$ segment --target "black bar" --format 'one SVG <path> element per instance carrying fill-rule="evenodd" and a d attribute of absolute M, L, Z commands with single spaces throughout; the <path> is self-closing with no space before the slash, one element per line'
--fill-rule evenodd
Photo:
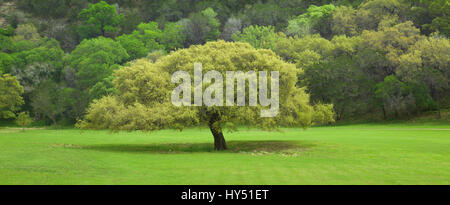
<path fill-rule="evenodd" d="M 226 186 L 222 185 L 178 186 L 157 185 L 145 186 L 39 186 L 24 186 L 17 185 L 13 186 L 0 186 L 0 198 L 4 200 L 9 198 L 15 201 L 26 200 L 31 199 L 36 202 L 63 202 L 65 201 L 77 203 L 94 202 L 109 202 L 131 204 L 129 203 L 152 204 L 157 201 L 180 204 L 190 203 L 197 204 L 233 204 L 237 203 L 252 204 L 272 204 L 282 202 L 300 202 L 295 204 L 311 204 L 304 201 L 325 202 L 360 202 L 365 205 L 368 202 L 383 204 L 387 202 L 396 202 L 400 203 L 408 201 L 416 202 L 421 201 L 430 202 L 434 200 L 443 200 L 442 202 L 448 201 L 450 194 L 449 186 L 433 186 L 429 185 L 421 186 L 379 186 L 303 186 Z M 207 193 L 214 193 L 214 197 L 207 197 Z M 183 199 L 183 194 L 189 198 Z"/>

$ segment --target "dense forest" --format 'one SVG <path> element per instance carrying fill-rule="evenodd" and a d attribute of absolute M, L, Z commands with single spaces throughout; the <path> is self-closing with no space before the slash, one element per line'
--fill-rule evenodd
<path fill-rule="evenodd" d="M 310 96 L 310 105 L 332 105 L 336 120 L 359 119 L 407 119 L 427 111 L 434 111 L 440 116 L 440 110 L 450 108 L 449 78 L 450 73 L 450 0 L 319 0 L 164 0 L 117 0 L 99 1 L 77 0 L 0 0 L 0 119 L 10 120 L 22 113 L 28 113 L 35 121 L 45 125 L 71 125 L 83 118 L 90 103 L 105 96 L 121 93 L 127 79 L 117 81 L 130 73 L 120 72 L 121 68 L 144 63 L 138 59 L 155 62 L 162 58 L 166 61 L 176 58 L 163 58 L 176 51 L 211 42 L 246 42 L 255 49 L 269 49 L 287 63 L 295 64 L 297 81 L 295 86 L 303 88 Z M 148 75 L 159 75 L 150 70 Z"/>

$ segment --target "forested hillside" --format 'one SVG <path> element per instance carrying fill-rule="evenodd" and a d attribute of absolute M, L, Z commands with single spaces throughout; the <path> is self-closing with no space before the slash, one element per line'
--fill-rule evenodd
<path fill-rule="evenodd" d="M 290 0 L 169 0 L 163 1 L 125 0 L 92 1 L 82 0 L 0 0 L 0 120 L 12 120 L 21 112 L 28 113 L 36 121 L 46 124 L 73 124 L 84 117 L 90 103 L 105 96 L 121 93 L 118 79 L 128 74 L 117 70 L 135 65 L 135 60 L 143 58 L 152 62 L 179 50 L 213 41 L 240 42 L 248 43 L 254 48 L 271 50 L 286 62 L 295 64 L 297 78 L 296 87 L 303 88 L 309 93 L 311 106 L 332 104 L 336 120 L 365 118 L 374 119 L 407 119 L 427 111 L 437 111 L 435 115 L 440 115 L 440 110 L 450 108 L 450 40 L 450 0 L 338 0 L 334 1 Z"/>

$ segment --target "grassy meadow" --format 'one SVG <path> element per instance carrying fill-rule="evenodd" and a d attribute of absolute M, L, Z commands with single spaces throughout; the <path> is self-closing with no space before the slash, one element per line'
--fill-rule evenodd
<path fill-rule="evenodd" d="M 108 131 L 83 131 L 75 129 L 38 129 L 0 128 L 0 184 L 234 184 L 450 184 L 450 124 L 441 123 L 409 124 L 394 124 L 367 124 L 326 127 L 314 127 L 307 130 L 297 129 L 285 129 L 281 132 L 266 132 L 250 129 L 243 129 L 239 132 L 225 133 L 229 148 L 227 151 L 217 152 L 213 150 L 213 139 L 208 129 L 189 129 L 182 132 L 167 130 L 153 133 L 131 132 L 112 133 Z"/>

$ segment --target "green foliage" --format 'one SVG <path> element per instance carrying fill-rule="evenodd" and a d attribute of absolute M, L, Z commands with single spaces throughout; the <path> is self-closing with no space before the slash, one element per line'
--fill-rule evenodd
<path fill-rule="evenodd" d="M 369 0 L 362 3 L 358 8 L 356 16 L 357 21 L 356 21 L 360 31 L 366 30 L 376 30 L 378 27 L 380 22 L 385 19 L 398 18 L 402 20 L 406 20 L 406 14 L 408 10 L 408 5 L 406 1 L 400 0 Z"/>
<path fill-rule="evenodd" d="M 29 126 L 33 121 L 33 120 L 29 115 L 27 112 L 22 112 L 20 113 L 19 113 L 17 117 L 15 123 L 16 121 L 16 124 L 22 127 L 23 130 L 25 128 L 23 127 Z"/>
<path fill-rule="evenodd" d="M 321 103 L 314 105 L 314 109 L 313 122 L 315 122 L 317 124 L 324 124 L 331 123 L 335 122 L 335 115 L 332 104 L 324 104 Z"/>
<path fill-rule="evenodd" d="M 178 49 L 178 48 L 182 48 L 183 44 L 184 44 L 186 37 L 183 33 L 183 26 L 178 23 L 177 23 L 170 22 L 165 24 L 164 29 L 162 33 L 159 38 L 159 43 L 163 45 L 165 48 L 167 52 Z"/>
<path fill-rule="evenodd" d="M 149 50 L 145 45 L 144 43 L 134 36 L 132 35 L 123 35 L 116 38 L 116 40 L 126 51 L 129 56 L 129 60 L 140 58 L 144 57 L 149 51 Z"/>
<path fill-rule="evenodd" d="M 241 30 L 243 25 L 242 24 L 242 20 L 234 17 L 232 17 L 228 19 L 224 26 L 223 30 L 221 34 L 221 39 L 228 41 L 232 41 L 233 40 L 232 38 L 234 34 L 236 34 L 240 33 Z"/>
<path fill-rule="evenodd" d="M 99 99 L 104 96 L 111 95 L 116 93 L 116 89 L 113 86 L 113 76 L 110 76 L 97 83 L 89 90 L 89 96 L 91 100 L 95 99 Z"/>
<path fill-rule="evenodd" d="M 218 39 L 220 34 L 219 28 L 221 23 L 216 19 L 217 14 L 212 8 L 208 8 L 200 12 L 196 13 L 190 15 L 189 18 L 185 19 L 180 22 L 183 27 L 183 33 L 186 37 L 186 46 L 194 44 L 202 44 L 208 41 L 213 41 Z"/>
<path fill-rule="evenodd" d="M 69 112 L 68 112 L 71 119 L 75 119 L 83 114 L 90 101 L 93 99 L 100 98 L 102 95 L 111 93 L 113 90 L 108 85 L 106 78 L 110 77 L 114 70 L 118 68 L 120 64 L 124 63 L 129 57 L 125 49 L 117 42 L 108 38 L 101 37 L 97 38 L 84 40 L 67 58 L 67 65 L 64 71 L 66 82 L 69 86 L 76 89 L 73 93 L 73 96 L 75 103 L 72 103 Z"/>
<path fill-rule="evenodd" d="M 307 87 L 313 101 L 314 102 L 332 103 L 336 112 L 336 116 L 338 120 L 342 119 L 350 115 L 359 111 L 365 111 L 365 106 L 370 105 L 372 85 L 365 77 L 362 72 L 358 69 L 353 61 L 348 57 L 338 57 L 336 59 L 319 63 L 305 69 L 304 74 L 299 78 L 302 79 L 301 83 Z"/>
<path fill-rule="evenodd" d="M 416 84 L 425 84 L 429 89 L 431 97 L 437 102 L 438 109 L 440 110 L 440 102 L 444 96 L 448 94 L 450 78 L 450 43 L 449 39 L 436 36 L 424 38 L 418 41 L 410 48 L 408 52 L 399 57 L 397 62 L 398 68 L 397 72 L 400 77 L 406 81 Z"/>
<path fill-rule="evenodd" d="M 10 69 L 12 74 L 16 76 L 24 88 L 26 94 L 32 92 L 40 83 L 44 81 L 49 80 L 59 81 L 63 67 L 63 61 L 64 53 L 59 44 L 60 43 L 53 39 L 44 39 L 46 38 L 40 40 L 36 47 L 30 49 L 17 52 L 12 54 L 14 62 Z"/>
<path fill-rule="evenodd" d="M 152 63 L 145 59 L 141 59 L 129 66 L 124 67 L 118 70 L 114 74 L 115 78 L 113 82 L 114 86 L 117 90 L 120 101 L 127 105 L 132 105 L 134 102 L 148 106 L 169 102 L 170 97 L 169 95 L 171 90 L 169 90 L 171 86 L 169 73 L 163 71 Z"/>
<path fill-rule="evenodd" d="M 0 35 L 3 36 L 13 36 L 14 34 L 14 28 L 10 26 L 9 26 L 5 28 L 1 27 L 0 30 Z"/>
<path fill-rule="evenodd" d="M 167 41 L 167 37 L 163 37 L 164 35 L 169 34 L 172 38 L 176 33 L 167 33 L 171 31 L 163 32 L 158 28 L 158 24 L 155 22 L 151 22 L 147 23 L 140 23 L 136 30 L 131 33 L 133 34 L 125 35 L 120 36 L 116 39 L 126 50 L 129 55 L 130 55 L 128 60 L 132 60 L 144 57 L 149 53 L 156 50 L 164 49 L 164 45 L 159 44 L 158 42 L 162 38 Z M 165 43 L 168 43 L 168 46 L 177 46 L 177 38 L 173 42 L 165 41 Z M 177 32 L 176 31 L 171 32 Z"/>
<path fill-rule="evenodd" d="M 301 15 L 294 19 L 289 21 L 289 24 L 286 30 L 288 35 L 300 36 L 300 37 L 317 33 L 324 37 L 329 37 L 331 34 L 331 20 L 332 14 L 336 7 L 332 4 L 327 4 L 329 5 L 319 6 L 311 5 L 307 10 L 307 12 Z"/>
<path fill-rule="evenodd" d="M 350 6 L 340 6 L 335 9 L 332 15 L 331 24 L 331 28 L 333 35 L 341 35 L 354 36 L 360 34 L 365 30 L 371 30 L 375 31 L 379 29 L 381 22 L 396 21 L 402 22 L 408 19 L 407 15 L 408 11 L 408 6 L 405 0 L 369 0 L 363 2 L 356 10 Z"/>
<path fill-rule="evenodd" d="M 100 37 L 95 39 L 84 40 L 70 55 L 68 59 L 69 67 L 75 71 L 76 78 L 78 87 L 82 90 L 89 89 L 98 82 L 111 75 L 115 65 L 123 63 L 129 58 L 129 56 L 124 48 L 119 43 L 108 38 Z"/>
<path fill-rule="evenodd" d="M 39 87 L 33 96 L 31 104 L 35 112 L 43 115 L 51 119 L 54 125 L 56 125 L 58 117 L 60 117 L 68 108 L 73 102 L 72 94 L 74 89 L 64 87 L 57 84 L 51 81 L 47 81 L 42 83 L 41 83 Z"/>
<path fill-rule="evenodd" d="M 398 67 L 399 69 L 397 73 L 404 79 L 408 80 L 412 80 L 421 73 L 426 72 L 421 69 L 432 69 L 442 74 L 440 76 L 444 77 L 444 78 L 449 76 L 450 70 L 449 68 L 450 64 L 450 43 L 449 39 L 444 38 L 437 36 L 433 36 L 431 37 L 423 38 L 415 43 L 409 50 L 398 58 Z M 434 80 L 436 84 L 440 80 Z M 419 82 L 424 82 L 422 78 Z M 443 82 L 443 84 L 447 84 L 447 82 Z M 449 79 L 445 79 L 448 81 Z"/>
<path fill-rule="evenodd" d="M 13 55 L 16 60 L 16 66 L 22 68 L 35 63 L 46 63 L 51 64 L 55 69 L 60 70 L 62 67 L 62 60 L 64 53 L 59 44 L 59 42 L 54 39 L 50 39 L 42 38 L 35 47 L 28 50 L 21 50 L 13 54 Z"/>
<path fill-rule="evenodd" d="M 129 34 L 130 33 L 137 28 L 138 25 L 142 22 L 144 22 L 144 18 L 140 15 L 140 8 L 121 8 L 123 9 L 124 17 L 123 22 L 121 26 L 121 33 Z"/>
<path fill-rule="evenodd" d="M 208 41 L 212 41 L 218 39 L 220 33 L 219 29 L 220 23 L 216 18 L 217 14 L 212 8 L 208 8 L 204 10 L 201 13 L 204 17 L 208 19 L 207 25 L 210 26 L 210 30 L 206 33 L 205 40 Z"/>
<path fill-rule="evenodd" d="M 395 113 L 396 118 L 401 114 L 405 113 L 409 114 L 408 112 L 415 110 L 414 107 L 415 103 L 414 98 L 412 91 L 409 86 L 404 83 L 400 81 L 394 76 L 390 75 L 385 78 L 383 82 L 377 84 L 375 93 L 377 98 L 381 101 L 382 106 L 384 112 L 391 112 Z"/>
<path fill-rule="evenodd" d="M 345 6 L 340 6 L 335 8 L 334 12 L 332 14 L 332 23 L 331 21 L 332 26 L 331 30 L 334 35 L 341 35 L 354 36 L 358 34 L 357 17 L 356 18 L 357 12 L 358 11 L 351 7 Z"/>
<path fill-rule="evenodd" d="M 38 32 L 37 33 L 37 28 L 32 24 L 21 24 L 16 28 L 15 32 L 15 36 L 13 38 L 14 41 L 28 40 L 34 42 L 38 42 L 41 38 Z"/>
<path fill-rule="evenodd" d="M 15 50 L 14 47 L 12 39 L 12 37 L 11 37 L 14 32 L 14 30 L 13 28 L 11 32 L 11 30 L 7 29 L 0 28 L 0 52 L 12 52 Z"/>
<path fill-rule="evenodd" d="M 124 35 L 120 36 L 116 39 L 126 50 L 129 55 L 130 56 L 128 60 L 132 60 L 144 57 L 153 51 L 164 50 L 164 49 L 169 52 L 178 48 L 181 48 L 185 40 L 185 36 L 182 32 L 183 27 L 178 23 L 166 23 L 164 30 L 159 30 L 157 22 L 150 22 L 148 23 L 141 23 L 134 32 L 128 35 Z"/>
<path fill-rule="evenodd" d="M 145 47 L 149 49 L 149 50 L 154 49 L 159 49 L 162 47 L 157 43 L 157 39 L 161 37 L 162 33 L 162 32 L 158 27 L 158 23 L 154 22 L 151 22 L 147 23 L 141 23 L 137 28 L 132 34 L 135 37 L 144 43 Z"/>
<path fill-rule="evenodd" d="M 114 36 L 117 34 L 119 26 L 123 20 L 123 14 L 118 14 L 116 9 L 114 6 L 110 5 L 104 1 L 100 2 L 95 4 L 89 4 L 89 8 L 82 10 L 78 16 L 78 20 L 82 23 L 77 27 L 77 31 L 81 39 L 90 38 L 94 38 L 100 36 Z"/>
<path fill-rule="evenodd" d="M 295 87 L 296 78 L 295 66 L 283 61 L 270 50 L 256 50 L 248 44 L 240 43 L 227 43 L 222 41 L 208 43 L 202 46 L 192 46 L 188 49 L 177 50 L 153 63 L 144 60 L 140 60 L 115 72 L 114 86 L 117 90 L 118 95 L 105 97 L 91 104 L 84 119 L 78 123 L 78 127 L 85 128 L 122 130 L 155 130 L 171 128 L 180 129 L 195 125 L 208 125 L 216 138 L 216 133 L 221 133 L 224 126 L 234 129 L 234 125 L 244 123 L 265 129 L 273 129 L 281 125 L 286 126 L 301 126 L 305 128 L 312 124 L 314 109 L 309 104 L 309 95 L 302 89 Z M 259 70 L 280 72 L 280 114 L 272 118 L 261 118 L 258 111 L 264 107 L 258 106 L 243 106 L 209 107 L 205 105 L 194 107 L 175 107 L 170 101 L 170 94 L 175 87 L 170 82 L 170 73 L 183 69 L 193 76 L 194 62 L 202 62 L 204 72 L 215 70 L 223 74 L 230 69 L 246 72 Z"/>
<path fill-rule="evenodd" d="M 41 0 L 37 1 L 23 0 L 18 0 L 14 2 L 16 2 L 18 7 L 23 10 L 27 11 L 39 17 L 43 17 L 47 18 L 51 17 L 56 18 L 66 17 L 70 18 L 75 17 L 80 12 L 82 8 L 88 4 L 88 0 Z"/>
<path fill-rule="evenodd" d="M 415 112 L 432 109 L 436 107 L 436 103 L 435 102 L 430 95 L 430 93 L 426 85 L 422 84 L 414 84 L 411 82 L 408 83 L 402 82 L 393 75 L 385 77 L 384 81 L 377 84 L 375 93 L 378 100 L 383 109 L 383 113 L 385 118 L 390 113 L 394 113 L 396 118 L 403 115 L 410 115 L 415 113 Z"/>
<path fill-rule="evenodd" d="M 0 52 L 0 75 L 2 74 L 9 73 L 12 66 L 13 66 L 14 62 L 14 60 L 12 56 L 6 53 L 2 52 Z"/>
<path fill-rule="evenodd" d="M 275 52 L 289 62 L 295 63 L 300 74 L 304 68 L 305 68 L 320 62 L 326 57 L 331 55 L 333 50 L 333 44 L 329 41 L 317 35 L 313 35 L 311 36 L 307 36 L 303 38 L 294 37 L 282 38 L 278 41 L 274 50 Z"/>
<path fill-rule="evenodd" d="M 255 1 L 255 3 L 246 5 L 236 16 L 241 19 L 244 27 L 251 25 L 268 26 L 274 26 L 276 29 L 278 31 L 286 27 L 288 18 L 293 15 L 297 16 L 299 11 L 304 9 L 294 9 L 301 6 L 296 2 L 287 2 L 289 1 L 281 2 L 272 2 L 264 3 Z M 288 5 L 279 5 L 284 3 L 285 4 L 297 4 L 296 6 Z M 294 11 L 289 12 L 290 8 Z"/>
<path fill-rule="evenodd" d="M 17 52 L 28 50 L 30 50 L 39 46 L 39 42 L 37 41 L 23 40 L 19 40 L 21 41 L 13 41 L 12 47 L 14 48 L 13 52 Z"/>
<path fill-rule="evenodd" d="M 233 34 L 231 38 L 235 41 L 246 42 L 253 46 L 254 48 L 261 49 L 261 48 L 268 49 L 274 49 L 276 44 L 280 37 L 275 32 L 274 27 L 270 26 L 250 26 L 246 28 L 245 28 L 242 33 Z"/>
<path fill-rule="evenodd" d="M 397 24 L 393 26 L 383 26 L 377 31 L 364 31 L 361 35 L 361 40 L 362 40 L 359 53 L 363 55 L 359 56 L 359 60 L 364 61 L 370 60 L 372 58 L 363 54 L 365 52 L 373 51 L 373 54 L 383 58 L 377 63 L 369 63 L 367 68 L 363 68 L 368 72 L 371 73 L 372 78 L 377 81 L 381 81 L 388 76 L 396 73 L 399 57 L 403 54 L 407 52 L 409 48 L 424 36 L 420 36 L 420 29 L 415 28 L 410 21 Z M 361 63 L 359 64 L 363 65 L 366 63 Z"/>
<path fill-rule="evenodd" d="M 418 83 L 410 82 L 406 81 L 408 85 L 412 91 L 412 93 L 414 96 L 415 104 L 415 108 L 417 108 L 413 111 L 417 113 L 431 110 L 435 110 L 437 108 L 437 104 L 436 103 L 433 99 L 429 88 L 426 83 Z"/>
<path fill-rule="evenodd" d="M 159 59 L 168 54 L 165 51 L 161 50 L 156 50 L 158 51 L 154 51 L 150 53 L 145 57 L 152 62 L 156 62 Z"/>
<path fill-rule="evenodd" d="M 89 102 L 107 95 L 118 96 L 111 74 L 122 65 L 141 58 L 157 64 L 170 52 L 216 40 L 247 42 L 255 48 L 271 49 L 285 61 L 295 65 L 296 86 L 303 86 L 310 95 L 312 104 L 333 103 L 337 119 L 382 114 L 392 116 L 409 117 L 413 114 L 449 106 L 449 25 L 449 0 L 373 0 L 305 1 L 301 0 L 233 1 L 206 0 L 192 1 L 179 0 L 163 1 L 134 1 L 112 0 L 107 1 L 67 0 L 44 0 L 38 1 L 18 0 L 5 2 L 1 8 L 0 20 L 3 26 L 0 30 L 0 74 L 10 74 L 16 77 L 23 88 L 24 110 L 36 113 L 30 103 L 36 91 L 45 81 L 51 81 L 61 87 L 69 87 L 73 89 L 70 106 L 65 106 L 65 111 L 58 115 L 57 119 L 68 118 L 72 120 L 83 115 Z M 305 111 L 300 120 L 306 126 L 322 118 Z M 384 104 L 398 98 L 407 108 L 397 110 Z M 393 95 L 390 91 L 408 90 L 406 95 Z M 314 110 L 313 107 L 301 107 L 305 110 Z M 298 101 L 303 103 L 304 97 L 299 97 Z"/>
<path fill-rule="evenodd" d="M 419 1 L 413 1 L 413 5 L 411 9 L 411 14 L 414 18 L 414 22 L 422 29 L 423 33 L 428 34 L 433 32 L 438 31 L 448 37 L 450 34 L 450 21 L 448 16 L 450 15 L 450 0 L 421 0 Z"/>
<path fill-rule="evenodd" d="M 8 74 L 3 74 L 5 75 L 0 76 L 0 94 L 1 92 L 0 99 L 0 119 L 16 118 L 14 112 L 19 110 L 20 106 L 24 104 L 24 100 L 21 96 L 24 92 L 22 87 L 16 77 Z"/>

